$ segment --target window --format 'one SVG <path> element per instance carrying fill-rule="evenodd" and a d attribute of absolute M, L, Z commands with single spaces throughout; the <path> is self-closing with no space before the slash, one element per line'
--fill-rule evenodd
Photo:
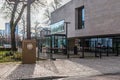
<path fill-rule="evenodd" d="M 84 27 L 85 17 L 85 13 L 84 6 L 77 8 L 76 11 L 76 19 L 77 23 L 76 21 L 77 26 L 76 24 L 76 29 L 83 29 Z"/>
<path fill-rule="evenodd" d="M 60 33 L 58 32 L 63 32 L 64 30 L 64 20 L 63 20 L 61 21 L 60 21 L 51 25 L 50 24 L 51 30 L 51 34 Z"/>

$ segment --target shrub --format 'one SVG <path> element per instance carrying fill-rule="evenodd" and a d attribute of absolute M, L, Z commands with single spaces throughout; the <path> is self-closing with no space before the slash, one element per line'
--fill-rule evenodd
<path fill-rule="evenodd" d="M 13 59 L 18 61 L 22 60 L 22 54 L 17 52 L 15 54 L 14 52 Z"/>
<path fill-rule="evenodd" d="M 11 52 L 7 52 L 3 55 L 6 57 L 9 56 L 13 56 L 14 52 L 10 51 Z"/>

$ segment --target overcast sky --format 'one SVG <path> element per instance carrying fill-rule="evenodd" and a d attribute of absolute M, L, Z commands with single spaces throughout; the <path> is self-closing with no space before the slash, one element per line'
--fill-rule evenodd
<path fill-rule="evenodd" d="M 0 29 L 4 29 L 5 27 L 5 23 L 9 22 L 9 20 L 5 19 L 2 13 L 0 13 Z M 32 17 L 32 18 L 37 17 L 37 20 L 40 21 L 42 16 L 40 13 L 39 15 L 33 16 Z M 71 0 L 63 0 L 63 4 L 64 4 L 70 1 Z M 1 9 L 1 5 L 3 0 L 0 0 L 0 7 Z M 52 0 L 48 0 L 49 4 Z M 41 13 L 43 12 L 42 10 Z M 38 18 L 38 16 L 39 16 L 39 17 Z"/>

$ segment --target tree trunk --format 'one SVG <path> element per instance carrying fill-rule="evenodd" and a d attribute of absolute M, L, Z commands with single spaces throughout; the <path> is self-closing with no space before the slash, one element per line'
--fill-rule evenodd
<path fill-rule="evenodd" d="M 27 0 L 27 39 L 31 39 L 31 17 L 30 10 L 31 4 L 31 0 Z"/>
<path fill-rule="evenodd" d="M 15 30 L 12 26 L 11 31 L 11 49 L 12 51 L 16 51 L 16 47 L 15 34 Z"/>

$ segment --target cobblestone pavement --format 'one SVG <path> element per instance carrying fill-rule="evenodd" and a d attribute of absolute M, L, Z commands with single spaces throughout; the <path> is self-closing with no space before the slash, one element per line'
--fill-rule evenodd
<path fill-rule="evenodd" d="M 105 74 L 110 73 L 119 73 L 120 71 L 120 57 L 103 57 L 102 59 L 96 58 L 89 59 L 91 58 L 83 59 L 76 58 L 68 59 L 58 59 L 55 61 L 46 60 L 37 62 L 36 64 L 28 64 L 12 63 L 0 63 L 0 80 L 8 80 L 6 79 L 11 80 L 18 79 L 35 78 L 40 77 L 57 76 L 62 76 L 77 77 L 75 78 L 80 77 L 87 77 L 92 76 Z M 95 77 L 96 78 L 96 79 L 93 79 L 95 78 L 93 77 L 90 78 L 94 78 L 89 80 L 107 80 L 105 79 L 97 79 L 98 78 L 100 77 Z M 77 79 L 75 80 L 80 80 L 81 79 Z M 70 79 L 65 79 L 68 80 Z M 99 76 L 101 77 L 103 76 Z M 72 80 L 71 78 L 70 80 Z M 76 79 L 72 79 L 74 80 Z M 82 80 L 84 80 L 83 78 Z"/>

